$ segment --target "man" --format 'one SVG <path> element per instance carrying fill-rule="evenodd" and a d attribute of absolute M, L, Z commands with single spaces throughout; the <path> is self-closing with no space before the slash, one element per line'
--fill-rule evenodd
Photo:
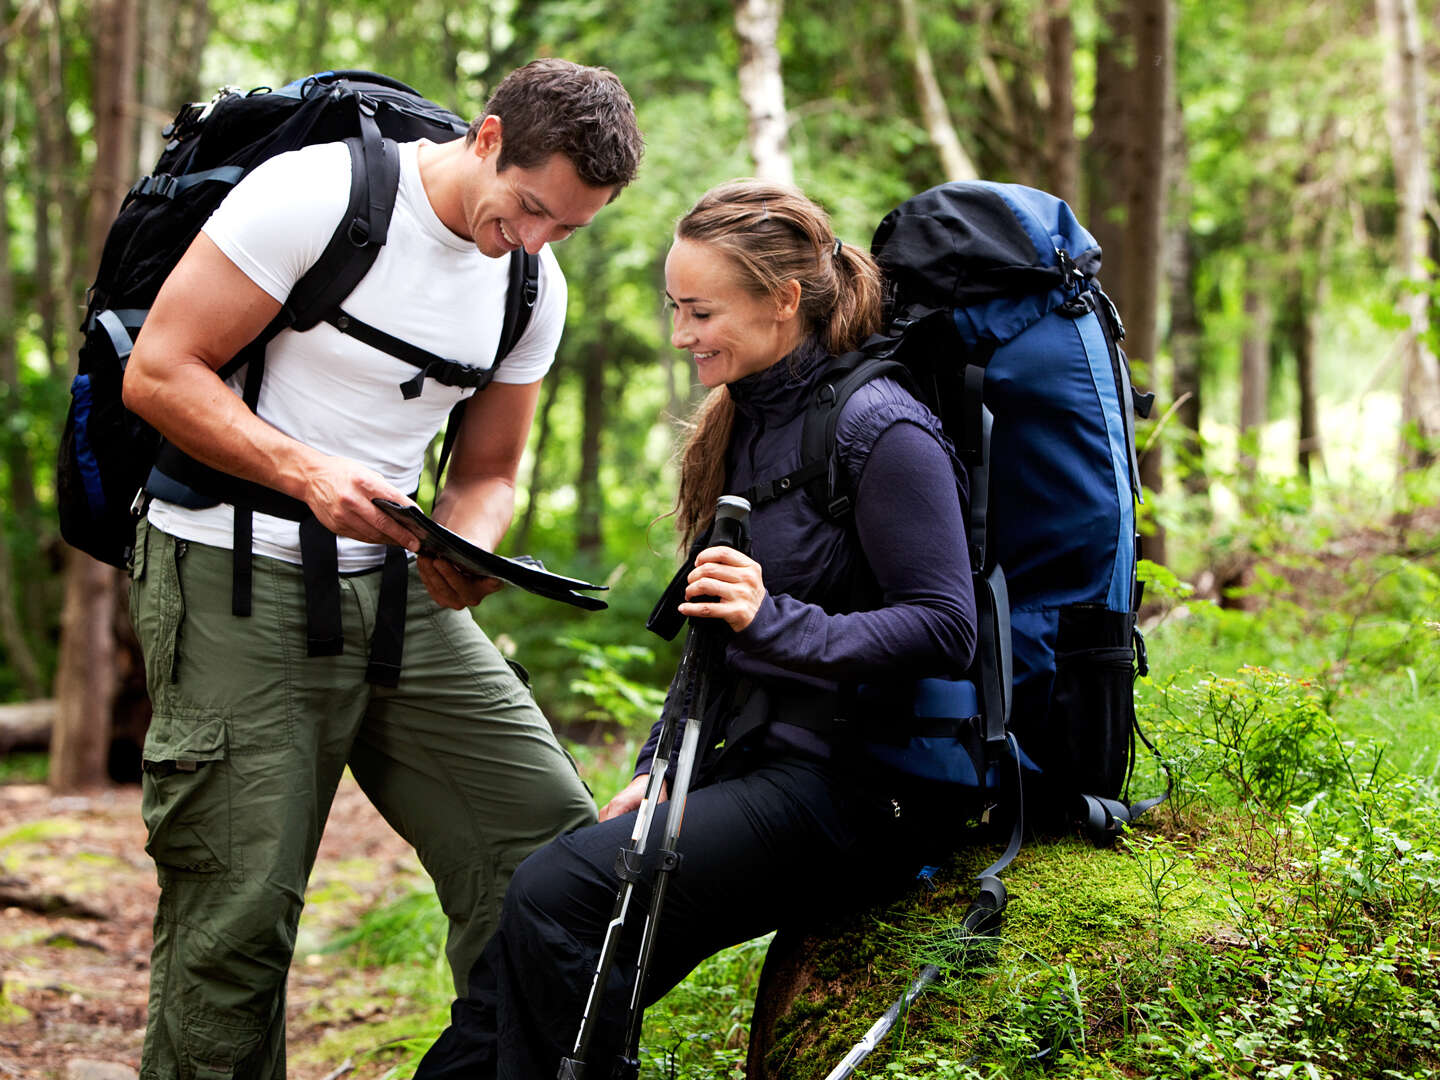
<path fill-rule="evenodd" d="M 270 159 L 235 187 L 165 283 L 137 340 L 124 381 L 125 403 L 192 459 L 299 500 L 335 540 L 337 573 L 322 585 L 339 596 L 343 645 L 336 655 L 307 655 L 307 586 L 297 522 L 255 512 L 250 560 L 233 558 L 233 507 L 188 508 L 154 498 L 137 530 L 131 609 L 144 649 L 154 715 L 146 743 L 143 811 L 160 887 L 142 1076 L 149 1080 L 284 1077 L 284 987 L 306 884 L 334 791 L 346 766 L 382 814 L 418 851 L 449 919 L 447 953 L 458 990 L 493 927 L 508 876 L 525 855 L 555 835 L 595 820 L 594 803 L 526 689 L 466 611 L 500 585 L 427 557 L 411 562 L 404 606 L 403 659 L 394 688 L 366 683 L 387 544 L 417 550 L 417 540 L 373 505 L 376 497 L 409 504 L 429 444 L 463 391 L 428 378 L 413 399 L 397 391 L 416 369 L 323 323 L 304 333 L 283 332 L 270 343 L 256 412 L 215 372 L 265 328 L 334 231 L 349 200 L 349 152 L 336 142 Z M 547 59 L 510 73 L 462 141 L 401 145 L 401 180 L 388 238 L 370 271 L 343 303 L 347 314 L 440 356 L 488 367 L 499 337 L 512 249 L 541 253 L 540 289 L 528 328 L 486 389 L 469 402 L 434 516 L 451 529 L 492 550 L 511 522 L 515 478 L 544 374 L 551 364 L 565 315 L 565 281 L 547 246 L 583 227 L 634 177 L 642 148 L 631 102 L 613 73 Z M 241 562 L 250 573 L 249 618 L 232 615 L 232 588 Z"/>

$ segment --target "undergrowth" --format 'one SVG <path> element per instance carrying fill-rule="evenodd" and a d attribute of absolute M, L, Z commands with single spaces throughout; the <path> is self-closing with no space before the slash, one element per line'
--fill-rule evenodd
<path fill-rule="evenodd" d="M 1148 629 L 1152 674 L 1137 685 L 1138 713 L 1168 772 L 1141 747 L 1132 791 L 1139 797 L 1170 787 L 1170 796 L 1108 850 L 1072 840 L 1028 844 L 1005 876 L 1010 898 L 1001 938 L 990 951 L 959 948 L 956 927 L 973 895 L 973 876 L 993 851 L 963 851 L 931 886 L 918 884 L 901 900 L 819 929 L 806 943 L 811 983 L 774 1030 L 770 1072 L 790 1080 L 824 1077 L 927 964 L 939 975 L 856 1072 L 857 1077 L 950 1080 L 985 1078 L 1414 1078 L 1440 1075 L 1440 573 L 1437 539 L 1410 535 L 1386 548 L 1341 543 L 1327 536 L 1293 536 L 1289 554 L 1276 547 L 1218 603 L 1196 600 L 1182 581 L 1158 566 L 1145 571 L 1165 611 Z M 741 1077 L 764 938 L 714 956 L 646 1015 L 642 1077 Z M 444 922 L 428 895 L 371 915 L 341 945 L 355 962 L 427 972 L 409 1033 L 383 1045 L 394 1076 L 403 1078 L 444 1021 L 449 990 L 440 948 Z M 565 646 L 587 658 L 583 693 L 601 708 L 607 700 L 628 716 L 653 706 L 619 670 L 637 657 L 571 640 Z M 629 776 L 626 752 L 613 747 L 580 754 L 601 803 Z"/>

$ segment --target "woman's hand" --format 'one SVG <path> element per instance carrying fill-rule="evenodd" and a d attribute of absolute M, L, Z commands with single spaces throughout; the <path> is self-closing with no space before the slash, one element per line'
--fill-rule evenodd
<path fill-rule="evenodd" d="M 598 815 L 598 820 L 602 822 L 637 809 L 641 802 L 650 779 L 649 774 L 642 774 L 633 778 L 631 782 L 608 802 Z M 668 800 L 668 784 L 662 779 L 659 802 Z"/>
<path fill-rule="evenodd" d="M 716 546 L 703 549 L 696 558 L 696 565 L 689 575 L 685 594 L 686 600 L 676 608 L 682 616 L 721 619 L 735 632 L 743 631 L 753 620 L 766 594 L 760 564 L 736 549 L 726 546 Z"/>

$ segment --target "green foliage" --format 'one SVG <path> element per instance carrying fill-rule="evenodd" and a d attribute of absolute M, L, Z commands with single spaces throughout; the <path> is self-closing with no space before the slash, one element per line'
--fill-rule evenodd
<path fill-rule="evenodd" d="M 653 665 L 654 651 L 646 647 L 630 645 L 598 646 L 578 638 L 564 638 L 560 643 L 576 653 L 587 674 L 570 683 L 570 692 L 594 704 L 583 716 L 601 725 L 606 741 L 615 738 L 612 727 L 622 731 L 647 733 L 657 718 L 665 697 L 664 691 L 628 677 L 620 670 L 636 660 Z"/>
<path fill-rule="evenodd" d="M 0 783 L 44 783 L 48 775 L 49 763 L 49 754 L 36 752 L 11 752 L 0 757 Z"/>
<path fill-rule="evenodd" d="M 1215 778 L 1225 782 L 1234 800 L 1277 810 L 1332 787 L 1345 773 L 1347 764 L 1338 734 L 1313 683 L 1263 668 L 1242 668 L 1237 678 L 1178 676 L 1161 689 L 1161 712 L 1167 722 L 1161 730 L 1197 750 L 1185 763 L 1180 782 L 1206 789 Z"/>

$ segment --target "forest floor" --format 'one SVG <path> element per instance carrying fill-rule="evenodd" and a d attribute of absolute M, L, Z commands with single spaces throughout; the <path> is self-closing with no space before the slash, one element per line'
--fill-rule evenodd
<path fill-rule="evenodd" d="M 118 787 L 89 797 L 56 798 L 42 785 L 0 785 L 0 1080 L 127 1080 L 138 1069 L 145 1022 L 152 919 L 158 891 L 153 866 L 145 852 L 139 786 Z M 320 1045 L 342 1028 L 390 1026 L 409 1004 L 402 995 L 364 991 L 364 981 L 393 979 L 394 969 L 354 967 L 343 955 L 318 951 L 331 934 L 352 925 L 361 911 L 412 892 L 426 881 L 412 850 L 389 828 L 348 776 L 335 801 L 311 881 L 295 962 L 288 982 L 289 1075 L 296 1080 L 378 1075 L 384 1069 L 372 1061 L 353 1071 L 346 1060 L 329 1060 Z M 337 980 L 345 983 L 344 1004 L 332 997 Z"/>

